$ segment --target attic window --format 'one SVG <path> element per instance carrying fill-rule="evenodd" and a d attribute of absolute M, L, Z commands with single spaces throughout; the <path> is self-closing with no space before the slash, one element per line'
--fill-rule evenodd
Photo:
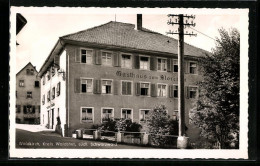
<path fill-rule="evenodd" d="M 29 75 L 34 75 L 34 70 L 32 69 L 26 69 L 26 74 Z"/>

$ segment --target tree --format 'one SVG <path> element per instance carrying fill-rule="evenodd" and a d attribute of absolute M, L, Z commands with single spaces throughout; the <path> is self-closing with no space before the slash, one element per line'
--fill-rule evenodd
<path fill-rule="evenodd" d="M 203 76 L 203 80 L 198 83 L 199 87 L 199 98 L 195 105 L 195 110 L 197 110 L 191 118 L 194 124 L 202 129 L 201 135 L 209 139 L 218 141 L 222 148 L 231 148 L 230 145 L 235 144 L 238 149 L 239 123 L 239 78 L 240 34 L 237 29 L 231 29 L 229 32 L 223 28 L 219 30 L 220 38 L 216 38 L 216 47 L 210 55 L 206 55 L 206 57 L 199 60 Z"/>

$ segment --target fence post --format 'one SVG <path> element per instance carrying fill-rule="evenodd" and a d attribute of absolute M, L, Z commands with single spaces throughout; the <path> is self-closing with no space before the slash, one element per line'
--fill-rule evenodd
<path fill-rule="evenodd" d="M 124 138 L 124 133 L 117 132 L 116 135 L 116 142 L 123 142 Z"/>
<path fill-rule="evenodd" d="M 97 130 L 96 129 L 93 133 L 93 139 L 96 140 L 97 140 L 101 138 L 101 132 Z"/>
<path fill-rule="evenodd" d="M 141 144 L 146 145 L 149 143 L 149 135 L 147 133 L 143 133 L 142 135 L 141 133 Z"/>

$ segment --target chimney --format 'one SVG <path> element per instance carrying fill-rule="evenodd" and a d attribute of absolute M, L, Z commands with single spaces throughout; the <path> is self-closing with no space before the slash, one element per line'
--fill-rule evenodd
<path fill-rule="evenodd" d="M 137 14 L 137 30 L 142 30 L 142 14 Z"/>

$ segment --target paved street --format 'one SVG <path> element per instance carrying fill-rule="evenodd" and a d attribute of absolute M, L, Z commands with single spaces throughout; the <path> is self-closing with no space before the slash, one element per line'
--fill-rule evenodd
<path fill-rule="evenodd" d="M 146 149 L 151 147 L 145 147 L 128 145 L 112 143 L 105 142 L 99 141 L 85 140 L 81 140 L 73 138 L 67 137 L 62 137 L 58 134 L 50 130 L 42 130 L 39 126 L 35 125 L 33 127 L 29 126 L 30 130 L 30 131 L 25 130 L 23 125 L 16 128 L 16 148 L 30 148 L 45 149 L 49 148 L 54 149 L 65 149 L 63 148 L 70 149 Z"/>

